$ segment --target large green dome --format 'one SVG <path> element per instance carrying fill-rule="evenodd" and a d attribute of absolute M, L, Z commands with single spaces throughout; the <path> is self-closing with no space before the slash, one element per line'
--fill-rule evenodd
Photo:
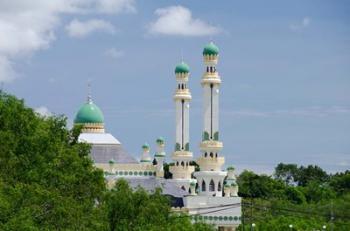
<path fill-rule="evenodd" d="M 219 51 L 219 48 L 212 42 L 211 42 L 205 46 L 203 50 L 203 55 L 218 55 Z"/>
<path fill-rule="evenodd" d="M 190 70 L 188 65 L 182 61 L 182 62 L 177 65 L 176 66 L 175 71 L 176 75 L 178 73 L 189 73 L 189 69 Z"/>
<path fill-rule="evenodd" d="M 81 124 L 88 123 L 103 123 L 104 121 L 104 117 L 101 111 L 97 105 L 90 101 L 81 106 L 81 107 L 77 113 L 75 118 L 74 123 L 83 123 Z"/>

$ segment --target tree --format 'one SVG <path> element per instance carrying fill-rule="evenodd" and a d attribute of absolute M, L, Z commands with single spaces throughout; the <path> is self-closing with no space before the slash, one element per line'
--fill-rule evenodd
<path fill-rule="evenodd" d="M 143 189 L 139 188 L 133 191 L 125 180 L 121 179 L 116 182 L 115 187 L 107 193 L 103 206 L 106 208 L 110 231 L 135 230 L 180 230 L 197 231 L 201 230 L 205 231 L 213 230 L 211 226 L 199 223 L 193 225 L 189 217 L 185 214 L 172 213 L 171 210 L 168 199 L 162 194 L 160 189 L 156 189 L 155 192 L 150 194 Z"/>
<path fill-rule="evenodd" d="M 291 184 L 291 183 L 295 182 L 296 177 L 298 173 L 298 168 L 296 164 L 286 164 L 280 163 L 276 166 L 275 170 L 274 175 L 276 179 L 279 179 L 283 181 L 287 184 Z"/>
<path fill-rule="evenodd" d="M 100 199 L 105 188 L 103 173 L 94 167 L 89 156 L 90 147 L 85 144 L 76 143 L 78 132 L 66 130 L 66 118 L 61 116 L 55 117 L 41 117 L 31 109 L 25 106 L 23 101 L 0 91 L 0 205 L 0 230 L 56 230 L 60 229 L 83 230 L 95 230 L 100 228 L 99 216 L 100 212 L 98 207 L 94 204 Z"/>

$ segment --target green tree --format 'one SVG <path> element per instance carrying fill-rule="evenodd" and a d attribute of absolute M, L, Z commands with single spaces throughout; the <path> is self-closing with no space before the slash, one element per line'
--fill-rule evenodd
<path fill-rule="evenodd" d="M 24 105 L 23 101 L 0 91 L 0 197 L 0 230 L 61 230 L 65 229 L 78 230 L 95 230 L 101 228 L 99 218 L 101 214 L 99 208 L 95 206 L 105 191 L 105 184 L 102 172 L 94 167 L 89 156 L 90 147 L 85 144 L 77 143 L 77 134 L 80 134 L 76 130 L 70 131 L 66 129 L 66 120 L 63 116 L 53 117 L 42 117 Z"/>
<path fill-rule="evenodd" d="M 170 207 L 168 198 L 161 194 L 161 190 L 159 189 L 155 190 L 155 192 L 150 194 L 141 188 L 134 190 L 131 189 L 126 181 L 120 178 L 112 190 L 107 193 L 106 198 L 103 205 L 106 209 L 109 223 L 109 227 L 111 231 L 134 230 L 176 230 L 200 231 L 213 230 L 211 226 L 199 223 L 193 225 L 189 217 L 185 214 L 172 213 Z"/>

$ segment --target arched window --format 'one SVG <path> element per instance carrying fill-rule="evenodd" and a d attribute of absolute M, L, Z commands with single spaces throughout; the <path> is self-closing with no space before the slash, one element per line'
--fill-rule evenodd
<path fill-rule="evenodd" d="M 178 160 L 176 163 L 177 167 L 179 164 Z"/>
<path fill-rule="evenodd" d="M 178 85 L 178 89 L 180 89 L 181 88 L 179 83 Z"/>
<path fill-rule="evenodd" d="M 184 89 L 184 84 L 181 84 L 181 89 Z"/>
<path fill-rule="evenodd" d="M 206 151 L 204 155 L 206 158 L 208 155 Z"/>
<path fill-rule="evenodd" d="M 186 191 L 186 188 L 183 186 L 180 188 L 185 191 Z"/>
<path fill-rule="evenodd" d="M 223 190 L 221 188 L 221 181 L 219 181 L 218 186 L 218 191 L 219 191 Z"/>
<path fill-rule="evenodd" d="M 184 162 L 182 160 L 181 165 L 182 166 L 184 166 Z"/>
<path fill-rule="evenodd" d="M 207 67 L 207 72 L 209 72 L 209 67 Z"/>
<path fill-rule="evenodd" d="M 213 158 L 213 153 L 211 151 L 210 156 L 211 157 Z"/>
<path fill-rule="evenodd" d="M 213 178 L 210 182 L 209 187 L 209 191 L 215 191 L 215 184 L 213 180 Z"/>
<path fill-rule="evenodd" d="M 206 184 L 204 180 L 202 182 L 202 192 L 205 192 L 206 190 Z"/>
<path fill-rule="evenodd" d="M 210 72 L 212 73 L 213 72 L 213 68 L 211 66 L 210 68 Z"/>
<path fill-rule="evenodd" d="M 216 159 L 218 156 L 217 152 L 215 155 Z"/>
<path fill-rule="evenodd" d="M 190 187 L 188 192 L 189 192 L 190 195 L 191 193 L 191 189 Z"/>

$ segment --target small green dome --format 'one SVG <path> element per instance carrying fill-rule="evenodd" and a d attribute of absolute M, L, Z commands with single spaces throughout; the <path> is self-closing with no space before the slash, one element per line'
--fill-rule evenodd
<path fill-rule="evenodd" d="M 164 138 L 162 137 L 160 137 L 156 139 L 156 143 L 159 144 L 164 144 L 165 142 Z"/>
<path fill-rule="evenodd" d="M 177 74 L 178 73 L 189 73 L 190 70 L 188 65 L 182 61 L 182 62 L 177 65 L 175 69 L 175 73 Z"/>
<path fill-rule="evenodd" d="M 146 143 L 142 145 L 142 149 L 149 149 L 150 147 L 148 143 Z"/>
<path fill-rule="evenodd" d="M 81 106 L 81 107 L 76 115 L 75 120 L 74 118 L 74 123 L 80 124 L 89 123 L 103 123 L 104 121 L 104 117 L 101 111 L 97 105 L 96 105 L 91 101 L 90 101 Z"/>
<path fill-rule="evenodd" d="M 219 48 L 212 42 L 211 42 L 205 46 L 203 50 L 203 55 L 218 55 L 219 51 Z"/>

